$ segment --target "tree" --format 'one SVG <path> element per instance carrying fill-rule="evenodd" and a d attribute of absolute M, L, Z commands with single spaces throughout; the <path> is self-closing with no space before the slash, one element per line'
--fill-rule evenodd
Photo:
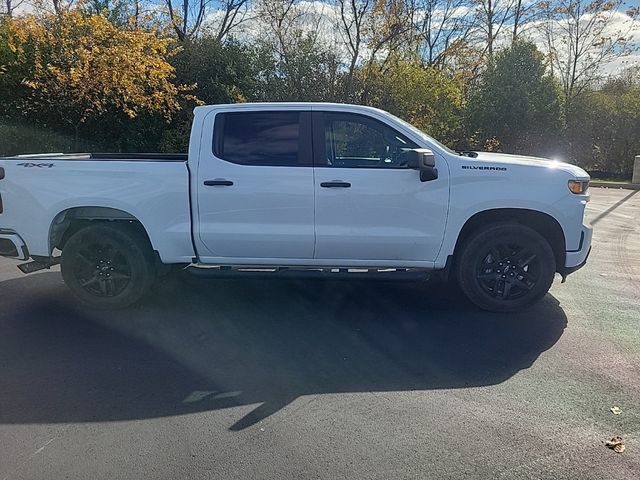
<path fill-rule="evenodd" d="M 276 100 L 280 101 L 293 100 L 303 101 L 338 100 L 338 92 L 340 61 L 336 49 L 329 45 L 330 40 L 321 35 L 319 26 L 322 19 L 322 12 L 313 11 L 311 3 L 292 0 L 264 0 L 257 5 L 258 13 L 263 31 L 262 37 L 257 43 L 258 47 L 257 62 L 259 66 L 258 81 L 258 98 L 269 101 Z"/>
<path fill-rule="evenodd" d="M 412 12 L 408 3 L 404 0 L 375 0 L 367 29 L 367 46 L 370 51 L 368 58 L 368 63 L 379 63 L 383 65 L 389 60 L 398 56 L 406 46 L 412 43 L 414 32 L 412 21 Z"/>
<path fill-rule="evenodd" d="M 368 54 L 358 74 L 360 82 L 360 90 L 356 98 L 359 102 L 370 103 L 371 89 L 374 79 L 388 72 L 394 62 L 401 57 L 409 58 L 413 56 L 412 48 L 414 36 L 414 26 L 412 22 L 412 13 L 408 3 L 404 0 L 375 0 L 370 16 L 367 22 L 365 40 Z M 366 78 L 371 75 L 371 79 Z"/>
<path fill-rule="evenodd" d="M 244 101 L 254 96 L 256 88 L 257 69 L 254 51 L 247 46 L 235 43 L 222 43 L 214 37 L 204 37 L 190 40 L 184 43 L 181 50 L 170 60 L 176 71 L 176 79 L 179 84 L 194 85 L 192 93 L 206 104 L 229 103 Z"/>
<path fill-rule="evenodd" d="M 61 15 L 66 12 L 67 12 L 71 9 L 75 2 L 75 0 L 52 0 L 53 7 L 56 14 Z"/>
<path fill-rule="evenodd" d="M 279 55 L 273 51 L 273 45 L 264 42 L 257 54 L 259 71 L 257 85 L 257 98 L 262 101 L 338 101 L 341 95 L 340 88 L 342 81 L 340 69 L 340 61 L 336 53 L 321 45 L 311 36 L 302 32 L 298 33 L 288 44 L 286 57 Z"/>
<path fill-rule="evenodd" d="M 469 0 L 411 0 L 412 21 L 416 30 L 416 50 L 425 65 L 432 66 L 442 69 L 450 58 L 455 52 L 457 46 L 464 44 L 471 34 L 474 24 Z"/>
<path fill-rule="evenodd" d="M 481 145 L 488 139 L 495 137 L 500 141 L 504 150 L 512 153 L 543 154 L 553 154 L 554 141 L 561 128 L 561 104 L 559 87 L 554 79 L 548 74 L 543 54 L 531 43 L 517 41 L 509 48 L 499 52 L 484 74 L 478 90 L 471 96 L 468 109 L 472 136 L 475 136 Z"/>
<path fill-rule="evenodd" d="M 455 143 L 460 137 L 463 101 L 463 85 L 459 78 L 450 76 L 432 67 L 423 67 L 419 61 L 409 61 L 394 59 L 389 62 L 391 67 L 384 71 L 375 68 L 374 73 L 366 76 L 371 85 L 371 95 L 369 104 L 386 110 L 406 120 L 431 135 L 446 143 Z"/>
<path fill-rule="evenodd" d="M 19 102 L 21 111 L 27 113 L 36 112 L 56 123 L 69 126 L 77 138 L 82 125 L 110 113 L 119 112 L 132 119 L 142 113 L 160 114 L 168 120 L 180 108 L 181 88 L 173 84 L 174 68 L 166 61 L 171 55 L 170 40 L 150 31 L 119 29 L 101 15 L 86 16 L 78 8 L 66 12 L 37 19 L 31 16 L 15 18 L 7 22 L 7 44 L 11 55 L 4 60 L 3 68 L 24 72 L 22 84 L 23 94 Z"/>
<path fill-rule="evenodd" d="M 0 11 L 0 16 L 4 16 L 11 17 L 13 16 L 15 10 L 19 8 L 24 2 L 26 0 L 3 0 L 0 5 L 2 8 Z"/>
<path fill-rule="evenodd" d="M 626 14 L 627 22 L 622 21 L 626 16 L 620 12 L 624 0 L 553 0 L 542 4 L 545 20 L 542 24 L 553 73 L 560 79 L 565 99 L 566 112 L 568 116 L 575 98 L 602 76 L 603 67 L 615 60 L 630 55 L 636 48 L 632 42 L 631 34 L 634 20 L 638 17 L 639 9 L 630 9 Z"/>
<path fill-rule="evenodd" d="M 567 120 L 567 137 L 570 148 L 569 153 L 571 159 L 585 168 L 602 172 L 601 175 L 610 176 L 620 175 L 629 178 L 632 172 L 634 157 L 640 150 L 640 85 L 629 83 L 625 78 L 614 78 L 607 82 L 599 91 L 586 91 L 574 100 L 573 115 Z"/>
<path fill-rule="evenodd" d="M 540 17 L 540 11 L 542 2 L 539 0 L 515 0 L 513 5 L 512 28 L 512 32 L 511 41 L 514 42 L 519 39 L 522 32 L 530 25 Z"/>
<path fill-rule="evenodd" d="M 344 83 L 345 93 L 344 97 L 348 99 L 353 89 L 354 74 L 362 53 L 363 48 L 365 24 L 367 18 L 371 13 L 371 8 L 373 4 L 373 0 L 337 0 L 337 5 L 339 9 L 340 17 L 338 28 L 348 53 L 348 68 Z"/>
<path fill-rule="evenodd" d="M 221 0 L 218 5 L 219 11 L 223 13 L 218 24 L 216 39 L 220 42 L 224 41 L 234 29 L 247 20 L 247 12 L 249 4 L 249 0 Z"/>
<path fill-rule="evenodd" d="M 184 41 L 197 35 L 205 18 L 206 13 L 211 0 L 164 0 L 171 25 L 179 41 Z"/>
<path fill-rule="evenodd" d="M 347 101 L 367 102 L 370 84 L 362 79 L 364 74 L 378 75 L 380 69 L 384 69 L 389 59 L 403 52 L 410 54 L 413 43 L 414 31 L 411 6 L 409 0 L 336 0 L 339 13 L 338 32 L 347 51 L 347 67 L 343 82 L 343 91 L 342 98 Z M 355 70 L 358 69 L 359 90 L 355 90 Z"/>
<path fill-rule="evenodd" d="M 199 36 L 203 27 L 209 19 L 214 26 L 217 41 L 224 41 L 233 30 L 248 19 L 247 14 L 250 0 L 163 0 L 170 23 L 179 41 L 184 41 Z"/>
<path fill-rule="evenodd" d="M 84 0 L 79 6 L 87 15 L 102 15 L 115 25 L 121 27 L 127 27 L 132 17 L 135 22 L 137 22 L 139 2 L 130 0 Z"/>
<path fill-rule="evenodd" d="M 485 42 L 485 49 L 490 59 L 493 57 L 495 42 L 500 34 L 513 18 L 514 13 L 513 8 L 516 0 L 476 0 L 477 5 L 476 12 L 478 19 L 478 28 L 482 31 Z"/>

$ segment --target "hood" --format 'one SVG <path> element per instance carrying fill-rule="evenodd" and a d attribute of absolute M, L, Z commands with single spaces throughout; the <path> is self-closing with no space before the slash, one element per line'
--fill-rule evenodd
<path fill-rule="evenodd" d="M 468 160 L 485 163 L 530 166 L 542 168 L 554 169 L 564 171 L 579 179 L 588 179 L 589 175 L 581 167 L 564 162 L 536 157 L 485 152 L 477 152 L 477 158 L 469 158 Z"/>

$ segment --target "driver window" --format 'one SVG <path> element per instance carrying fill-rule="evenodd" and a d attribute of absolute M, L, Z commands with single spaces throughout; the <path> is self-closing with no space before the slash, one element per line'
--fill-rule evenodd
<path fill-rule="evenodd" d="M 394 130 L 380 122 L 361 115 L 351 114 L 340 114 L 324 113 L 327 165 L 337 167 L 366 168 L 406 168 L 401 153 L 407 150 L 418 148 L 416 144 Z"/>

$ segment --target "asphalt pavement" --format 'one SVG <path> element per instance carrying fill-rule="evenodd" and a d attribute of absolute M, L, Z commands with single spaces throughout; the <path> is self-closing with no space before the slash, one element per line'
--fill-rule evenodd
<path fill-rule="evenodd" d="M 11 261 L 0 259 L 0 480 L 19 479 L 343 479 L 494 479 L 640 479 L 640 191 L 593 188 L 587 215 L 595 228 L 593 249 L 588 265 L 561 284 L 558 277 L 550 293 L 538 305 L 520 314 L 502 315 L 480 312 L 446 285 L 305 280 L 203 280 L 173 276 L 162 280 L 143 304 L 125 311 L 97 312 L 79 307 L 55 270 L 23 276 Z M 619 454 L 605 447 L 604 442 L 616 434 L 622 437 L 627 450 Z"/>

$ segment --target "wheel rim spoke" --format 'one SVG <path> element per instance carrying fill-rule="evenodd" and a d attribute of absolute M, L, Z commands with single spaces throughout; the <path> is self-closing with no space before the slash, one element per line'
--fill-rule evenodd
<path fill-rule="evenodd" d="M 519 266 L 523 267 L 528 265 L 536 259 L 536 254 L 533 253 L 525 249 L 524 249 L 514 257 L 514 262 Z"/>
<path fill-rule="evenodd" d="M 524 289 L 527 290 L 531 290 L 535 284 L 531 284 L 531 285 L 524 280 L 518 279 L 516 279 L 514 283 L 519 287 Z"/>
<path fill-rule="evenodd" d="M 127 257 L 112 241 L 97 238 L 94 234 L 86 238 L 86 246 L 75 257 L 77 261 L 74 268 L 74 274 L 80 287 L 92 295 L 102 297 L 114 297 L 120 295 L 128 286 L 132 278 L 131 271 Z"/>
<path fill-rule="evenodd" d="M 489 273 L 482 273 L 478 274 L 476 278 L 480 280 L 496 280 L 499 278 L 499 274 L 495 273 L 496 272 L 493 272 Z"/>
<path fill-rule="evenodd" d="M 103 295 L 104 296 L 108 296 L 108 291 L 105 279 L 100 279 L 99 284 L 100 291 Z"/>
<path fill-rule="evenodd" d="M 516 241 L 502 241 L 489 245 L 476 270 L 476 280 L 483 291 L 488 295 L 501 301 L 513 300 L 524 296 L 535 287 L 539 274 L 539 270 L 537 266 L 537 254 L 531 248 Z"/>
<path fill-rule="evenodd" d="M 85 280 L 80 280 L 79 283 L 81 287 L 85 288 L 89 286 L 94 285 L 100 281 L 96 278 L 93 277 Z"/>
<path fill-rule="evenodd" d="M 95 263 L 95 261 L 88 258 L 84 252 L 80 252 L 77 254 L 77 258 L 81 260 L 84 263 L 89 266 L 93 266 Z"/>
<path fill-rule="evenodd" d="M 509 298 L 509 295 L 511 291 L 512 283 L 510 282 L 503 282 L 504 286 L 503 285 L 502 298 L 504 299 Z"/>
<path fill-rule="evenodd" d="M 115 271 L 110 274 L 110 278 L 116 280 L 130 280 L 131 278 L 131 276 L 130 275 Z"/>

